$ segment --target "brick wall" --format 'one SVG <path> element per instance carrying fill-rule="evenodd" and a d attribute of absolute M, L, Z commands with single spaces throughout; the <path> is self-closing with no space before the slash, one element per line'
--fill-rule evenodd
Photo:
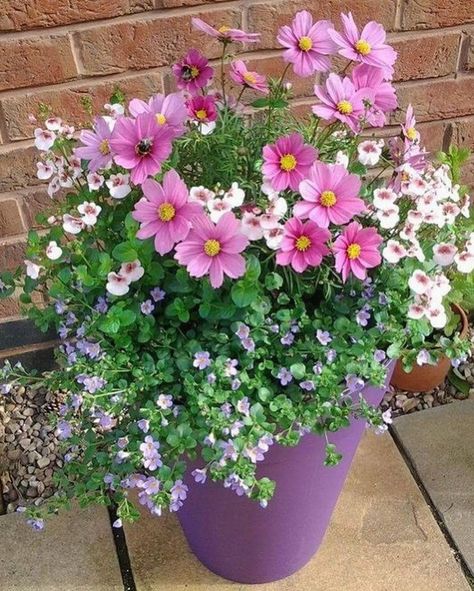
<path fill-rule="evenodd" d="M 0 270 L 14 267 L 22 261 L 25 232 L 34 225 L 34 216 L 49 199 L 35 175 L 35 151 L 32 145 L 33 126 L 28 122 L 27 113 L 36 111 L 38 102 L 49 103 L 55 113 L 71 123 L 80 124 L 82 119 L 81 96 L 90 95 L 96 109 L 104 105 L 117 83 L 128 96 L 144 97 L 154 92 L 172 89 L 167 65 L 181 56 L 189 45 L 197 46 L 212 57 L 217 55 L 218 45 L 190 28 L 190 16 L 197 15 L 214 24 L 231 24 L 262 33 L 262 42 L 249 58 L 260 72 L 272 75 L 279 71 L 278 48 L 275 38 L 279 26 L 290 21 L 296 10 L 310 9 L 316 18 L 330 18 L 338 24 L 340 10 L 351 10 L 359 23 L 373 19 L 382 22 L 389 32 L 390 41 L 400 53 L 395 77 L 402 109 L 412 101 L 428 148 L 436 150 L 453 140 L 474 147 L 474 0 L 272 0 L 0 0 L 0 192 Z M 312 80 L 300 80 L 295 85 L 295 104 L 304 106 L 312 103 Z M 0 317 L 11 317 L 19 314 L 15 301 L 0 301 Z M 466 182 L 474 182 L 474 162 L 472 158 L 466 173 Z M 401 117 L 396 114 L 391 122 L 395 126 Z"/>

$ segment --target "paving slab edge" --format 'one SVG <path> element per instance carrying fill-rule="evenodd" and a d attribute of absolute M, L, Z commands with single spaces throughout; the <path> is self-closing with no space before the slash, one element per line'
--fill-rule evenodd
<path fill-rule="evenodd" d="M 115 507 L 112 506 L 108 507 L 108 512 L 112 535 L 119 564 L 124 590 L 125 591 L 137 591 L 127 545 L 125 533 L 123 527 L 114 527 L 113 525 L 118 517 Z"/>

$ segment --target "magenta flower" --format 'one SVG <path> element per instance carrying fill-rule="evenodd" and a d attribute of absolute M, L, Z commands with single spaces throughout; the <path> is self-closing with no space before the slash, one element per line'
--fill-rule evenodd
<path fill-rule="evenodd" d="M 363 281 L 367 275 L 367 269 L 378 266 L 381 262 L 381 256 L 379 251 L 379 247 L 382 242 L 382 238 L 373 227 L 364 228 L 357 222 L 351 222 L 345 229 L 344 233 L 339 236 L 335 241 L 333 246 L 333 250 L 335 254 L 335 264 L 337 272 L 342 272 L 342 278 L 345 283 L 350 272 Z"/>
<path fill-rule="evenodd" d="M 238 60 L 231 63 L 229 75 L 236 83 L 243 86 L 252 88 L 267 95 L 269 91 L 265 76 L 258 74 L 257 72 L 249 71 L 242 60 Z"/>
<path fill-rule="evenodd" d="M 129 111 L 134 117 L 144 112 L 154 114 L 156 123 L 160 126 L 167 125 L 172 129 L 175 137 L 181 136 L 185 129 L 183 124 L 187 117 L 187 111 L 184 97 L 182 93 L 178 92 L 167 95 L 158 94 L 150 98 L 148 103 L 140 99 L 132 99 L 129 104 Z"/>
<path fill-rule="evenodd" d="M 301 273 L 305 271 L 309 266 L 314 267 L 321 265 L 323 256 L 327 255 L 330 251 L 325 243 L 331 236 L 329 231 L 321 228 L 311 221 L 303 222 L 297 218 L 290 218 L 286 223 L 284 227 L 284 235 L 276 259 L 277 264 L 284 266 L 291 265 L 296 272 Z"/>
<path fill-rule="evenodd" d="M 172 66 L 172 71 L 176 78 L 178 88 L 186 90 L 193 95 L 198 94 L 199 90 L 207 85 L 213 76 L 214 70 L 209 64 L 207 58 L 195 49 L 191 49 L 182 61 Z"/>
<path fill-rule="evenodd" d="M 312 107 L 313 113 L 322 118 L 329 121 L 333 121 L 337 119 L 349 126 L 351 130 L 355 133 L 359 132 L 360 122 L 364 116 L 366 109 L 363 101 L 368 95 L 373 103 L 373 91 L 366 89 L 357 91 L 350 79 L 346 77 L 342 80 L 338 75 L 331 73 L 326 80 L 325 87 L 316 85 L 314 89 L 316 96 L 320 99 L 321 103 Z"/>
<path fill-rule="evenodd" d="M 143 113 L 138 115 L 136 119 L 124 117 L 117 120 L 110 141 L 110 145 L 114 153 L 115 162 L 119 165 L 131 170 L 131 181 L 135 184 L 141 184 L 148 176 L 153 175 L 160 171 L 162 162 L 171 154 L 173 133 L 169 127 L 159 126 L 156 122 L 154 115 L 150 113 Z"/>
<path fill-rule="evenodd" d="M 145 197 L 136 203 L 131 216 L 142 224 L 137 233 L 137 238 L 144 239 L 154 236 L 155 249 L 161 256 L 171 251 L 176 243 L 185 239 L 188 235 L 191 228 L 191 219 L 197 215 L 202 214 L 202 206 L 198 203 L 188 201 L 189 194 L 186 186 L 175 170 L 171 170 L 164 174 L 162 185 L 152 179 L 148 179 L 143 183 L 142 188 Z"/>
<path fill-rule="evenodd" d="M 360 35 L 351 13 L 346 14 L 341 14 L 344 30 L 343 34 L 331 29 L 328 32 L 330 37 L 340 49 L 338 53 L 350 60 L 367 64 L 382 69 L 385 79 L 391 79 L 393 76 L 393 65 L 397 57 L 397 52 L 390 46 L 385 43 L 386 34 L 382 25 L 373 21 L 366 24 Z"/>
<path fill-rule="evenodd" d="M 247 237 L 240 232 L 240 221 L 230 212 L 223 215 L 215 226 L 207 216 L 200 216 L 193 219 L 193 227 L 186 240 L 177 245 L 175 257 L 181 265 L 185 265 L 190 275 L 194 277 L 202 277 L 209 274 L 212 287 L 217 288 L 222 285 L 225 275 L 235 279 L 245 274 L 245 259 L 240 253 L 246 248 L 249 242 Z"/>
<path fill-rule="evenodd" d="M 385 125 L 386 121 L 386 114 L 396 109 L 398 105 L 395 89 L 390 83 L 383 80 L 383 73 L 381 69 L 364 64 L 359 64 L 352 70 L 352 80 L 356 91 L 361 91 L 363 101 L 371 105 L 367 112 L 366 117 L 368 121 L 372 126 L 381 127 Z M 364 92 L 364 89 L 369 89 L 369 92 Z"/>
<path fill-rule="evenodd" d="M 205 96 L 197 96 L 191 97 L 187 103 L 188 115 L 200 123 L 207 123 L 216 121 L 217 117 L 216 101 L 214 97 L 209 95 Z"/>
<path fill-rule="evenodd" d="M 110 140 L 112 133 L 107 121 L 102 117 L 96 117 L 94 124 L 94 130 L 82 130 L 79 139 L 85 145 L 77 147 L 73 153 L 78 157 L 85 160 L 89 160 L 88 168 L 90 172 L 95 172 L 100 169 L 104 168 L 108 168 L 112 161 L 112 155 L 110 147 Z"/>
<path fill-rule="evenodd" d="M 303 137 L 297 133 L 279 138 L 275 144 L 267 145 L 263 148 L 263 152 L 264 162 L 262 166 L 262 171 L 265 178 L 268 179 L 273 189 L 278 192 L 286 189 L 289 187 L 294 191 L 298 190 L 299 183 L 304 179 L 311 166 L 317 158 L 317 152 L 315 148 L 309 145 L 304 144 Z"/>
<path fill-rule="evenodd" d="M 365 211 L 364 201 L 358 197 L 361 184 L 359 177 L 349 173 L 342 165 L 332 165 L 316 161 L 309 172 L 309 178 L 302 181 L 299 188 L 303 200 L 296 203 L 294 207 L 294 216 L 303 219 L 309 218 L 321 227 L 326 228 L 332 223 L 339 225 L 349 222 L 353 216 Z"/>
<path fill-rule="evenodd" d="M 296 14 L 291 26 L 286 25 L 280 28 L 277 39 L 282 46 L 287 48 L 283 54 L 283 59 L 287 62 L 293 64 L 293 69 L 296 74 L 303 77 L 309 76 L 316 71 L 329 71 L 331 63 L 329 55 L 335 52 L 336 46 L 329 35 L 328 31 L 333 28 L 332 22 L 326 20 L 313 23 L 312 15 L 304 9 Z"/>
<path fill-rule="evenodd" d="M 258 42 L 260 39 L 260 33 L 247 33 L 242 30 L 229 27 L 229 26 L 224 25 L 217 29 L 213 27 L 201 19 L 196 17 L 192 18 L 192 23 L 195 28 L 215 38 L 224 43 L 233 42 L 249 43 Z"/>

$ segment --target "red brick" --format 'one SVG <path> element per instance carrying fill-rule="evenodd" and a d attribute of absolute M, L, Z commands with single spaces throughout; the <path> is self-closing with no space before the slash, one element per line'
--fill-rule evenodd
<path fill-rule="evenodd" d="M 164 8 L 171 8 L 187 6 L 193 6 L 207 4 L 212 4 L 225 1 L 227 0 L 157 0 L 157 7 Z"/>
<path fill-rule="evenodd" d="M 23 233 L 25 229 L 22 222 L 18 202 L 14 199 L 7 199 L 3 200 L 0 200 L 0 240 L 5 237 L 17 235 Z"/>
<path fill-rule="evenodd" d="M 26 243 L 22 241 L 6 244 L 2 244 L 0 240 L 0 270 L 12 270 L 16 269 L 20 265 L 22 265 L 24 260 Z"/>
<path fill-rule="evenodd" d="M 404 112 L 408 104 L 412 103 L 418 121 L 429 121 L 453 118 L 470 115 L 473 111 L 472 98 L 474 91 L 474 76 L 465 75 L 456 79 L 442 79 L 434 81 L 429 81 L 400 86 L 397 91 L 400 107 L 403 112 L 397 111 L 394 121 L 400 122 L 404 116 Z"/>
<path fill-rule="evenodd" d="M 443 34 L 441 31 L 438 35 L 422 35 L 418 33 L 414 36 L 399 38 L 388 41 L 399 53 L 395 68 L 394 80 L 406 80 L 438 77 L 452 74 L 456 71 L 459 46 L 461 38 L 461 32 L 454 32 Z"/>
<path fill-rule="evenodd" d="M 7 145 L 8 146 L 0 146 L 0 192 L 7 192 L 13 189 L 21 188 L 30 185 L 35 185 L 45 181 L 39 181 L 36 176 L 36 163 L 38 159 L 39 153 L 33 146 L 28 147 Z"/>
<path fill-rule="evenodd" d="M 364 24 L 371 19 L 383 23 L 388 30 L 393 29 L 396 9 L 396 0 L 329 0 L 319 3 L 314 2 L 312 7 L 308 0 L 294 0 L 290 2 L 286 0 L 274 0 L 263 2 L 253 2 L 249 7 L 248 19 L 250 24 L 249 29 L 262 33 L 262 41 L 258 48 L 271 48 L 279 46 L 276 38 L 278 30 L 282 25 L 289 24 L 298 10 L 309 10 L 317 20 L 324 19 L 331 19 L 336 27 L 340 29 L 340 13 L 351 11 L 357 23 Z"/>
<path fill-rule="evenodd" d="M 18 300 L 13 297 L 8 297 L 10 298 L 0 299 L 0 319 L 5 320 L 14 318 L 20 316 L 20 304 Z"/>
<path fill-rule="evenodd" d="M 464 167 L 462 174 L 462 182 L 470 187 L 470 191 L 474 190 L 474 157 L 471 157 Z M 471 194 L 472 196 L 472 191 Z"/>
<path fill-rule="evenodd" d="M 40 90 L 34 93 L 16 94 L 0 101 L 5 118 L 6 129 L 10 140 L 19 140 L 32 137 L 36 125 L 32 125 L 27 118 L 28 113 L 35 113 L 40 102 L 50 106 L 53 113 L 69 123 L 79 127 L 91 119 L 84 111 L 81 100 L 86 97 L 91 97 L 94 114 L 100 112 L 116 88 L 120 88 L 128 100 L 135 97 L 146 98 L 155 93 L 163 90 L 161 73 L 155 71 L 126 77 L 122 79 L 103 81 L 94 81 L 86 83 L 73 83 L 69 86 L 65 87 Z"/>
<path fill-rule="evenodd" d="M 2 0 L 0 7 L 0 30 L 9 31 L 51 27 L 79 22 L 84 22 L 124 15 L 143 11 L 154 7 L 154 0 L 109 0 L 105 1 L 85 0 Z"/>
<path fill-rule="evenodd" d="M 466 70 L 474 70 L 474 29 L 466 38 L 464 44 L 465 51 L 463 53 L 463 60 L 462 67 Z"/>
<path fill-rule="evenodd" d="M 67 35 L 51 35 L 51 36 L 20 39 L 6 37 L 0 40 L 0 90 L 30 86 L 38 86 L 60 82 L 74 78 L 77 74 L 70 43 Z"/>
<path fill-rule="evenodd" d="M 402 30 L 417 29 L 433 29 L 467 23 L 474 21 L 474 0 L 404 0 L 402 8 Z"/>
<path fill-rule="evenodd" d="M 206 52 L 207 57 L 217 57 L 220 53 L 220 43 L 193 29 L 190 16 L 186 15 L 130 20 L 76 32 L 84 70 L 87 75 L 99 75 L 128 70 L 144 69 L 171 64 L 184 55 L 190 47 L 196 47 Z M 199 15 L 212 24 L 226 23 L 231 26 L 238 26 L 240 22 L 240 11 L 228 9 Z"/>
<path fill-rule="evenodd" d="M 45 181 L 42 186 L 26 188 L 22 193 L 22 204 L 24 216 L 29 229 L 32 228 L 38 228 L 40 227 L 35 218 L 39 213 L 43 213 L 47 215 L 52 215 L 57 208 L 58 202 L 61 198 L 61 191 L 55 194 L 53 201 L 47 193 L 47 185 Z"/>
<path fill-rule="evenodd" d="M 460 145 L 466 146 L 472 150 L 474 147 L 474 116 L 469 118 L 458 121 L 456 121 L 454 126 L 453 143 Z"/>

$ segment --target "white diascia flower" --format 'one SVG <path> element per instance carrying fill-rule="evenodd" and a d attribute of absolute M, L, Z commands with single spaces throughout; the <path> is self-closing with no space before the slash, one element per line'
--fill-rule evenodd
<path fill-rule="evenodd" d="M 254 212 L 250 211 L 243 212 L 241 223 L 241 229 L 242 233 L 248 237 L 252 241 L 261 239 L 263 236 L 263 229 L 261 225 L 260 218 L 263 216 L 257 216 Z"/>
<path fill-rule="evenodd" d="M 382 252 L 383 257 L 390 263 L 394 264 L 399 262 L 403 257 L 407 256 L 407 252 L 405 248 L 402 244 L 395 240 L 388 240 L 387 244 Z"/>
<path fill-rule="evenodd" d="M 125 111 L 124 106 L 119 103 L 115 103 L 111 104 L 110 103 L 106 103 L 105 105 L 104 103 L 104 109 L 110 114 L 108 115 L 112 117 L 115 119 L 123 115 Z"/>
<path fill-rule="evenodd" d="M 73 234 L 78 234 L 84 229 L 85 225 L 82 219 L 78 217 L 71 216 L 70 214 L 63 214 L 63 229 L 67 232 Z"/>
<path fill-rule="evenodd" d="M 435 263 L 441 266 L 446 266 L 450 265 L 454 262 L 454 258 L 457 252 L 457 248 L 455 245 L 447 243 L 440 243 L 433 246 L 433 259 Z"/>
<path fill-rule="evenodd" d="M 122 199 L 130 193 L 131 189 L 129 182 L 130 182 L 130 175 L 128 174 L 116 173 L 118 174 L 111 175 L 106 182 L 111 197 L 115 199 Z"/>
<path fill-rule="evenodd" d="M 203 186 L 197 186 L 190 189 L 189 201 L 201 203 L 202 205 L 206 205 L 210 200 L 214 199 L 215 193 L 208 189 Z"/>
<path fill-rule="evenodd" d="M 84 224 L 88 226 L 93 226 L 97 223 L 97 219 L 102 209 L 101 207 L 93 202 L 88 202 L 86 201 L 78 206 L 78 210 L 81 215 L 81 218 Z"/>
<path fill-rule="evenodd" d="M 336 154 L 335 160 L 335 164 L 340 165 L 347 169 L 347 168 L 349 164 L 349 158 L 347 154 L 340 150 Z"/>
<path fill-rule="evenodd" d="M 118 296 L 124 295 L 129 292 L 129 283 L 128 279 L 119 273 L 112 272 L 108 274 L 107 280 L 106 289 L 110 294 Z"/>
<path fill-rule="evenodd" d="M 433 327 L 438 329 L 443 328 L 447 323 L 447 317 L 444 306 L 440 304 L 430 306 L 426 311 L 425 314 L 428 319 Z"/>
<path fill-rule="evenodd" d="M 45 124 L 46 128 L 50 131 L 58 131 L 61 129 L 62 125 L 62 120 L 58 117 L 54 117 L 54 116 L 47 119 L 46 118 Z"/>
<path fill-rule="evenodd" d="M 382 153 L 382 149 L 384 144 L 383 140 L 367 140 L 360 143 L 357 148 L 358 154 L 358 158 L 359 162 L 365 166 L 373 166 L 377 165 L 380 159 Z"/>
<path fill-rule="evenodd" d="M 384 210 L 392 209 L 399 195 L 389 188 L 379 188 L 374 191 L 373 205 L 377 209 Z"/>
<path fill-rule="evenodd" d="M 37 178 L 41 180 L 46 180 L 50 178 L 53 174 L 55 170 L 54 164 L 50 159 L 45 162 L 40 162 L 42 161 L 36 163 L 37 169 Z"/>
<path fill-rule="evenodd" d="M 399 210 L 398 206 L 394 204 L 389 209 L 381 210 L 376 211 L 376 217 L 378 218 L 381 228 L 385 229 L 389 229 L 393 228 L 397 225 L 400 220 L 399 214 Z"/>
<path fill-rule="evenodd" d="M 281 223 L 279 225 L 270 229 L 264 230 L 264 237 L 267 245 L 269 249 L 276 250 L 279 248 L 284 236 L 284 227 Z"/>
<path fill-rule="evenodd" d="M 225 193 L 223 198 L 229 202 L 232 208 L 239 207 L 243 204 L 245 198 L 245 194 L 244 190 L 240 188 L 237 182 L 233 182 L 230 189 Z"/>
<path fill-rule="evenodd" d="M 408 284 L 410 288 L 415 294 L 420 295 L 426 294 L 430 291 L 432 286 L 432 282 L 429 276 L 423 271 L 418 269 L 414 271 L 408 281 Z"/>
<path fill-rule="evenodd" d="M 95 172 L 87 174 L 87 178 L 88 186 L 90 191 L 94 191 L 99 189 L 103 184 L 105 180 L 103 176 Z"/>
<path fill-rule="evenodd" d="M 34 144 L 37 149 L 43 151 L 48 151 L 53 145 L 55 141 L 56 135 L 53 131 L 37 128 L 34 132 L 35 139 Z"/>
<path fill-rule="evenodd" d="M 24 262 L 26 266 L 26 275 L 32 279 L 37 279 L 39 275 L 40 271 L 43 267 L 27 259 L 25 259 Z"/>
<path fill-rule="evenodd" d="M 51 260 L 55 260 L 59 259 L 62 255 L 62 249 L 58 246 L 56 241 L 50 241 L 46 249 L 46 256 Z"/>
<path fill-rule="evenodd" d="M 140 279 L 144 274 L 144 268 L 142 267 L 141 263 L 138 259 L 132 262 L 122 263 L 119 274 L 127 279 L 129 283 L 134 282 Z"/>
<path fill-rule="evenodd" d="M 471 273 L 474 269 L 474 254 L 467 250 L 462 252 L 455 255 L 454 260 L 456 264 L 458 271 L 462 273 Z"/>
<path fill-rule="evenodd" d="M 226 213 L 232 211 L 232 206 L 229 201 L 224 198 L 216 198 L 208 201 L 207 203 L 207 207 L 210 213 L 210 217 L 213 222 L 217 223 L 222 216 Z"/>

